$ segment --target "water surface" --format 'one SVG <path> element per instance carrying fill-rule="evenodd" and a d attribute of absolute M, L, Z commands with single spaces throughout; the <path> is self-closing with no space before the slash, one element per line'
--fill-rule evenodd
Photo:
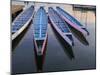
<path fill-rule="evenodd" d="M 73 35 L 74 43 L 75 44 L 72 48 L 72 51 L 74 56 L 73 60 L 70 56 L 70 52 L 68 52 L 68 49 L 64 49 L 63 47 L 64 47 L 60 41 L 60 40 L 55 33 L 51 26 L 51 24 L 48 24 L 48 42 L 45 57 L 44 55 L 44 60 L 42 72 L 60 71 L 76 70 L 89 69 L 95 69 L 96 65 L 95 56 L 95 25 L 95 15 L 94 11 L 84 10 L 72 10 L 72 14 L 86 27 L 90 34 L 89 36 L 85 35 L 86 38 L 89 43 L 89 46 L 87 46 L 83 44 Z M 15 48 L 12 53 L 12 72 L 15 73 L 32 73 L 37 72 L 37 68 L 35 56 L 34 50 L 33 37 L 33 25 L 31 24 L 27 31 L 18 44 Z M 72 9 L 71 7 L 68 9 Z"/>

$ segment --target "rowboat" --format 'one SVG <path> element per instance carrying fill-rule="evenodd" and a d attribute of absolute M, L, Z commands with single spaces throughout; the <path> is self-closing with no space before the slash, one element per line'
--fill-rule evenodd
<path fill-rule="evenodd" d="M 34 48 L 36 52 L 36 53 L 38 56 L 42 56 L 44 53 L 46 49 L 44 48 L 46 48 L 47 40 L 47 32 L 48 18 L 46 12 L 43 6 L 41 6 L 36 13 L 33 20 L 33 32 L 34 36 L 33 34 L 34 38 L 34 41 L 33 39 L 34 43 Z"/>
<path fill-rule="evenodd" d="M 61 7 L 56 7 L 57 11 L 60 15 L 70 26 L 79 31 L 85 35 L 89 35 L 89 33 L 85 27 L 77 20 L 67 12 L 60 8 Z"/>
<path fill-rule="evenodd" d="M 25 10 L 20 14 L 19 13 L 18 17 L 15 17 L 17 18 L 13 21 L 12 26 L 12 41 L 20 35 L 27 27 L 31 21 L 34 13 L 33 14 L 34 8 L 35 7 L 31 6 Z"/>
<path fill-rule="evenodd" d="M 72 46 L 73 45 L 73 41 L 72 34 L 69 29 L 67 24 L 60 16 L 52 7 L 49 7 L 48 13 L 50 21 L 52 26 L 60 36 L 68 45 Z"/>

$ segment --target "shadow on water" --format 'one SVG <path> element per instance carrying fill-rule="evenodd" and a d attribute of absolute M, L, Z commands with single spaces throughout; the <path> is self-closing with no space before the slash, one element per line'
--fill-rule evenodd
<path fill-rule="evenodd" d="M 12 50 L 13 52 L 16 47 L 17 47 L 19 43 L 25 35 L 31 25 L 32 21 L 31 21 L 24 31 L 17 37 L 15 37 L 17 38 L 12 41 Z"/>
<path fill-rule="evenodd" d="M 75 58 L 73 51 L 71 46 L 66 43 L 62 38 L 57 35 L 58 36 L 56 36 L 60 43 L 60 44 L 62 47 L 66 55 L 68 55 L 71 60 Z M 59 38 L 58 39 L 58 37 L 59 37 Z"/>
<path fill-rule="evenodd" d="M 37 56 L 35 53 L 35 59 L 37 70 L 37 72 L 42 72 L 43 70 L 43 56 Z"/>
<path fill-rule="evenodd" d="M 89 44 L 84 35 L 80 32 L 69 25 L 68 25 L 71 31 L 78 40 L 83 44 L 87 46 L 88 44 L 89 46 Z"/>
<path fill-rule="evenodd" d="M 16 12 L 17 13 L 12 14 L 12 23 L 16 17 L 24 10 L 22 9 Z"/>
<path fill-rule="evenodd" d="M 67 44 L 63 38 L 62 40 L 62 38 L 59 34 L 58 32 L 57 34 L 57 32 L 52 25 L 52 22 L 51 24 L 49 19 L 49 23 L 53 29 L 52 29 L 55 33 L 53 34 L 55 34 L 57 39 L 60 43 L 60 44 L 62 47 L 65 53 L 71 60 L 75 58 L 72 48 L 68 43 Z"/>
<path fill-rule="evenodd" d="M 45 46 L 43 55 L 39 56 L 37 55 L 35 45 L 34 48 L 34 53 L 36 65 L 37 69 L 37 73 L 42 73 L 43 71 L 43 66 L 45 59 L 46 52 L 47 48 L 47 44 L 48 38 L 47 36 L 46 45 Z M 34 46 L 34 42 L 33 40 L 33 44 Z"/>

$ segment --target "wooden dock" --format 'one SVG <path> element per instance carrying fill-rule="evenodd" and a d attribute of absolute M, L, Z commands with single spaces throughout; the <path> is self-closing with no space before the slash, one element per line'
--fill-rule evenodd
<path fill-rule="evenodd" d="M 96 10 L 96 6 L 88 5 L 73 5 L 73 8 L 78 8 L 91 10 Z"/>
<path fill-rule="evenodd" d="M 12 5 L 11 9 L 12 19 L 13 22 L 14 18 L 16 18 L 17 15 L 22 11 L 24 6 L 22 5 Z"/>
<path fill-rule="evenodd" d="M 12 5 L 11 9 L 12 13 L 13 14 L 14 14 L 19 11 L 23 9 L 24 6 L 22 5 Z"/>

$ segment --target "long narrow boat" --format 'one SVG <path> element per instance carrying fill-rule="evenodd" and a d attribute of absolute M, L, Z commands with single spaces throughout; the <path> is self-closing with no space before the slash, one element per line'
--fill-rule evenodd
<path fill-rule="evenodd" d="M 85 34 L 89 35 L 89 33 L 85 27 L 83 27 L 83 25 L 77 20 L 67 12 L 60 8 L 61 7 L 56 7 L 57 11 L 61 16 L 70 26 L 84 34 Z"/>
<path fill-rule="evenodd" d="M 20 14 L 17 16 L 19 17 L 15 17 L 17 18 L 13 21 L 12 26 L 12 40 L 13 40 L 20 35 L 29 24 L 32 19 L 34 12 L 33 14 L 34 8 L 35 7 L 31 6 L 25 10 Z"/>
<path fill-rule="evenodd" d="M 47 39 L 47 32 L 48 18 L 46 12 L 44 8 L 44 7 L 41 6 L 36 13 L 33 20 L 33 27 L 34 41 L 34 48 L 36 52 L 36 53 L 38 56 L 42 56 L 43 55 L 45 50 L 46 50 L 45 47 L 46 49 Z"/>
<path fill-rule="evenodd" d="M 73 45 L 73 41 L 72 34 L 69 29 L 67 23 L 65 23 L 65 22 L 55 10 L 51 7 L 49 7 L 48 13 L 50 21 L 51 21 L 53 27 L 60 36 L 63 40 L 64 38 L 64 40 L 68 45 L 72 46 Z"/>

